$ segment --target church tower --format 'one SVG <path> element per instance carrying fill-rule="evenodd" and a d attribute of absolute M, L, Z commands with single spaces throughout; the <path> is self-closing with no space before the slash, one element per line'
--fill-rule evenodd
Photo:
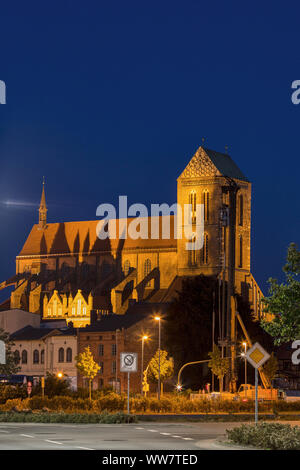
<path fill-rule="evenodd" d="M 43 179 L 42 193 L 41 198 L 39 209 L 39 229 L 45 229 L 47 224 L 47 210 L 45 194 L 45 180 Z"/>

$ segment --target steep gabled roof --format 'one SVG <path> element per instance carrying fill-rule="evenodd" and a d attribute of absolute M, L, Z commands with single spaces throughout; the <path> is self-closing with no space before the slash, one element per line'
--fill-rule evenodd
<path fill-rule="evenodd" d="M 211 150 L 200 146 L 182 173 L 179 178 L 189 178 L 205 176 L 205 177 L 214 176 L 225 176 L 247 182 L 250 182 L 244 175 L 236 164 L 229 155 Z"/>
<path fill-rule="evenodd" d="M 127 249 L 135 249 L 168 248 L 175 249 L 177 245 L 174 235 L 174 216 L 170 215 L 170 238 L 166 239 L 162 238 L 162 216 L 159 217 L 159 238 L 155 239 L 151 238 L 134 240 L 128 236 L 126 239 L 118 238 L 120 219 L 116 219 L 116 232 L 117 238 L 113 238 L 102 240 L 97 237 L 97 227 L 99 220 L 58 223 L 51 223 L 46 226 L 44 230 L 40 230 L 38 225 L 34 225 L 19 255 L 20 256 L 67 254 L 106 252 L 110 253 L 115 250 L 120 252 Z M 151 216 L 146 219 L 148 226 L 148 234 L 151 234 Z M 127 221 L 129 225 L 133 218 L 129 218 Z"/>

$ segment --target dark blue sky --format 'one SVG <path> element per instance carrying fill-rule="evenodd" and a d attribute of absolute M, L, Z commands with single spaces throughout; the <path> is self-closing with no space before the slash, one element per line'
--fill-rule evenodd
<path fill-rule="evenodd" d="M 227 144 L 230 154 L 253 184 L 252 239 L 252 272 L 265 291 L 268 276 L 280 276 L 287 246 L 291 241 L 300 242 L 299 172 L 300 168 L 300 107 L 291 103 L 291 82 L 300 78 L 299 26 L 300 2 L 242 1 L 110 1 L 27 1 L 1 2 L 0 59 L 0 78 L 7 84 L 7 105 L 0 105 L 0 247 L 0 282 L 15 272 L 15 259 L 33 223 L 37 222 L 37 206 L 5 206 L 4 201 L 11 200 L 39 204 L 42 176 L 46 176 L 46 190 L 49 221 L 94 219 L 97 205 L 103 202 L 115 202 L 118 194 L 127 194 L 130 202 L 175 202 L 177 178 L 205 136 L 205 146 L 222 152 Z"/>

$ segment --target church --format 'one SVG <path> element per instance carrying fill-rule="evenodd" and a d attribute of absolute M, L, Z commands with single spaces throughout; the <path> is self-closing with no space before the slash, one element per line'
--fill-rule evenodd
<path fill-rule="evenodd" d="M 234 291 L 248 299 L 256 317 L 260 319 L 262 293 L 250 271 L 251 251 L 251 183 L 228 154 L 214 151 L 201 146 L 192 157 L 177 179 L 177 204 L 191 204 L 193 223 L 196 223 L 194 209 L 198 203 L 204 205 L 204 229 L 203 246 L 198 250 L 186 251 L 186 239 L 176 239 L 173 228 L 169 238 L 159 237 L 155 239 L 141 239 L 121 238 L 101 240 L 97 235 L 98 220 L 56 223 L 49 221 L 44 182 L 40 202 L 38 223 L 33 226 L 21 251 L 16 258 L 16 274 L 0 284 L 0 289 L 13 285 L 14 289 L 9 299 L 0 306 L 1 310 L 18 309 L 38 315 L 45 321 L 62 320 L 77 328 L 90 325 L 92 315 L 100 316 L 112 313 L 123 316 L 130 309 L 145 310 L 151 305 L 167 304 L 180 288 L 182 279 L 201 274 L 214 276 L 222 281 L 232 281 Z M 185 224 L 183 219 L 175 221 L 180 225 Z M 173 227 L 176 215 L 171 216 Z"/>

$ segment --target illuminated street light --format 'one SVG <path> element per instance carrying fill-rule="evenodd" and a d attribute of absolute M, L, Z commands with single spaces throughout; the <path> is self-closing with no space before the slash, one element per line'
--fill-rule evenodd
<path fill-rule="evenodd" d="M 154 317 L 155 321 L 158 321 L 159 329 L 159 344 L 158 353 L 159 351 L 158 360 L 158 400 L 160 400 L 161 385 L 160 374 L 160 362 L 161 344 L 161 318 L 162 317 L 156 316 Z"/>
<path fill-rule="evenodd" d="M 58 372 L 57 375 L 57 376 L 60 380 L 63 376 L 63 373 L 62 372 Z"/>
<path fill-rule="evenodd" d="M 143 394 L 143 382 L 144 364 L 144 342 L 150 338 L 146 335 L 143 335 L 142 338 L 142 350 L 141 367 L 141 394 Z"/>
<path fill-rule="evenodd" d="M 182 385 L 178 384 L 176 386 L 177 391 L 180 392 L 182 389 Z"/>

